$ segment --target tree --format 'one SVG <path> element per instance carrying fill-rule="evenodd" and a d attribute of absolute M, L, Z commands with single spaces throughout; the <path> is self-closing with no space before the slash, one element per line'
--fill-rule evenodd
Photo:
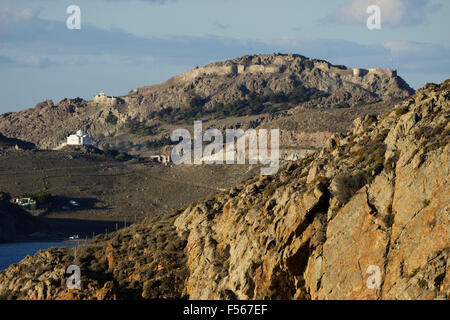
<path fill-rule="evenodd" d="M 105 122 L 110 124 L 115 125 L 117 124 L 118 120 L 117 116 L 116 116 L 111 113 L 109 113 L 105 120 Z"/>
<path fill-rule="evenodd" d="M 52 197 L 51 193 L 47 190 L 45 189 L 41 189 L 34 195 L 35 201 L 36 199 L 37 204 L 46 204 L 50 202 L 52 198 Z"/>

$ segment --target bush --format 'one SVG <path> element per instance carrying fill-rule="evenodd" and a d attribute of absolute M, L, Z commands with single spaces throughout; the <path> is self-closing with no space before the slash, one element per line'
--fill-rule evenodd
<path fill-rule="evenodd" d="M 207 101 L 207 99 L 204 99 L 199 96 L 196 96 L 191 99 L 189 104 L 191 108 L 200 108 L 204 106 Z"/>
<path fill-rule="evenodd" d="M 125 127 L 129 130 L 130 133 L 141 136 L 154 135 L 158 133 L 157 127 L 159 127 L 157 125 L 151 126 L 146 126 L 145 123 L 139 122 L 138 120 L 134 119 L 128 118 L 125 123 Z"/>
<path fill-rule="evenodd" d="M 344 204 L 348 202 L 353 195 L 362 187 L 367 183 L 368 179 L 364 171 L 360 171 L 353 175 L 345 174 L 341 174 L 335 177 L 333 182 L 334 184 L 334 195 L 340 202 Z"/>
<path fill-rule="evenodd" d="M 131 159 L 132 157 L 126 153 L 122 152 L 119 152 L 114 158 L 116 159 L 114 160 L 122 161 L 126 161 Z"/>
<path fill-rule="evenodd" d="M 339 102 L 341 103 L 338 103 L 334 105 L 333 104 L 333 108 L 350 108 L 350 105 L 348 103 L 344 102 Z"/>
<path fill-rule="evenodd" d="M 305 60 L 304 63 L 303 63 L 306 69 L 311 70 L 314 66 L 314 62 L 310 60 Z"/>
<path fill-rule="evenodd" d="M 170 137 L 162 137 L 162 138 L 155 140 L 148 140 L 144 142 L 145 147 L 150 148 L 156 148 L 168 145 L 172 145 L 175 143 L 171 141 Z"/>
<path fill-rule="evenodd" d="M 422 279 L 418 279 L 417 284 L 418 282 L 418 286 L 422 289 L 427 289 L 428 287 L 428 283 L 423 277 Z"/>
<path fill-rule="evenodd" d="M 51 193 L 47 190 L 45 189 L 38 191 L 33 197 L 36 201 L 37 204 L 46 204 L 50 202 L 52 198 L 52 197 Z"/>
<path fill-rule="evenodd" d="M 393 213 L 389 213 L 383 217 L 383 221 L 384 223 L 387 227 L 391 227 L 394 224 L 395 216 Z"/>
<path fill-rule="evenodd" d="M 116 125 L 118 121 L 118 117 L 114 115 L 111 113 L 109 113 L 105 120 L 105 122 L 112 125 Z"/>
<path fill-rule="evenodd" d="M 396 109 L 395 110 L 395 114 L 398 118 L 399 117 L 405 114 L 409 111 L 408 107 L 400 107 Z"/>
<path fill-rule="evenodd" d="M 226 103 L 218 103 L 208 110 L 204 110 L 204 105 L 207 100 L 199 97 L 193 97 L 189 103 L 190 107 L 180 108 L 174 109 L 170 107 L 157 111 L 153 111 L 150 115 L 151 118 L 157 118 L 172 124 L 181 121 L 189 123 L 195 119 L 199 119 L 204 116 L 210 115 L 214 118 L 223 118 L 231 116 L 243 116 L 267 113 L 272 113 L 288 109 L 291 107 L 284 103 L 301 103 L 313 99 L 329 95 L 317 89 L 313 88 L 307 88 L 301 85 L 289 93 L 277 92 L 266 96 L 251 92 L 247 95 L 246 99 L 241 99 Z"/>

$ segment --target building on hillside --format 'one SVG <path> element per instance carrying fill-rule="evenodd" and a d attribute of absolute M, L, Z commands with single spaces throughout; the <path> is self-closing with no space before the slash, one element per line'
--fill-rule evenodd
<path fill-rule="evenodd" d="M 102 92 L 94 96 L 93 102 L 96 103 L 104 105 L 113 106 L 117 104 L 118 100 L 116 97 L 107 96 L 104 92 Z"/>
<path fill-rule="evenodd" d="M 22 207 L 27 208 L 36 209 L 36 202 L 34 199 L 30 198 L 15 198 L 13 202 L 18 205 Z"/>
<path fill-rule="evenodd" d="M 91 145 L 91 138 L 82 131 L 84 130 L 78 130 L 75 135 L 70 135 L 67 139 L 67 145 Z"/>
<path fill-rule="evenodd" d="M 171 160 L 170 156 L 162 155 L 154 155 L 150 157 L 151 160 L 157 162 L 167 165 L 168 164 L 172 161 Z"/>

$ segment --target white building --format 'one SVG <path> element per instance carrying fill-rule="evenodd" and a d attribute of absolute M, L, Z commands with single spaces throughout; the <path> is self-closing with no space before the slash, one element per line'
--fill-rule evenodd
<path fill-rule="evenodd" d="M 78 130 L 75 135 L 70 135 L 67 139 L 67 145 L 91 145 L 91 138 L 85 134 L 82 130 Z"/>

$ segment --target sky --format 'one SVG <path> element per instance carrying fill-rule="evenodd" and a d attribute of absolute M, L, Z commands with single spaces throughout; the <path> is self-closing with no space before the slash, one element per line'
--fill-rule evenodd
<path fill-rule="evenodd" d="M 400 76 L 416 89 L 428 82 L 440 83 L 450 76 L 450 1 L 444 0 L 226 0 L 0 0 L 0 113 L 16 111 L 32 107 L 42 100 L 51 99 L 56 103 L 65 97 L 90 99 L 102 90 L 108 95 L 123 95 L 135 88 L 162 82 L 173 76 L 199 66 L 248 54 L 269 53 L 294 53 L 352 67 L 397 69 Z M 80 8 L 80 29 L 68 29 L 66 22 L 73 12 L 66 13 L 71 4 Z M 369 29 L 366 22 L 374 12 L 366 12 L 370 5 L 377 5 L 380 10 L 380 29 Z"/>

